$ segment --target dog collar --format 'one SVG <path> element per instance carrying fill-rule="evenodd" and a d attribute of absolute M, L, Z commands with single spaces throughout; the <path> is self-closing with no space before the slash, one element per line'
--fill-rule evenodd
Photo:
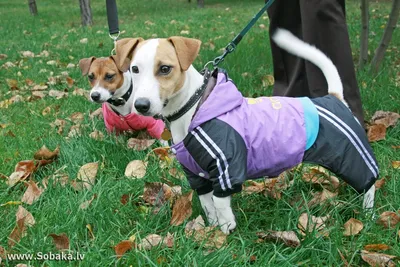
<path fill-rule="evenodd" d="M 186 104 L 177 111 L 172 114 L 168 116 L 164 117 L 164 121 L 166 121 L 169 123 L 173 121 L 177 120 L 183 116 L 185 114 L 199 101 L 203 94 L 207 86 L 210 73 L 208 72 L 210 71 L 206 71 L 204 75 L 204 79 L 203 83 L 190 98 Z"/>
<path fill-rule="evenodd" d="M 131 95 L 133 90 L 133 84 L 132 82 L 127 92 L 122 96 L 118 98 L 111 98 L 107 100 L 107 102 L 114 106 L 120 106 L 125 105 L 125 104 Z"/>

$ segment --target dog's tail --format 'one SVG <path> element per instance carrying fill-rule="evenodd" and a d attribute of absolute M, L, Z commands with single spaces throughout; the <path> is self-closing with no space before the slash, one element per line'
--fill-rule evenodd
<path fill-rule="evenodd" d="M 286 30 L 278 28 L 273 34 L 272 38 L 277 45 L 281 48 L 287 51 L 292 54 L 305 59 L 311 62 L 321 69 L 327 81 L 328 87 L 328 93 L 336 97 L 347 105 L 344 100 L 343 93 L 343 86 L 339 75 L 337 69 L 330 59 L 322 52 L 315 47 L 309 44 L 304 42 L 296 37 L 290 32 Z"/>

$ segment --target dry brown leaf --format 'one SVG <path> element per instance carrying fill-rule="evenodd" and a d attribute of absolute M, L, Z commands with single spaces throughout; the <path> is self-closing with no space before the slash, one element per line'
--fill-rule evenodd
<path fill-rule="evenodd" d="M 149 250 L 156 246 L 157 246 L 161 243 L 163 239 L 160 235 L 155 234 L 151 234 L 142 239 L 140 244 L 138 245 L 139 249 Z"/>
<path fill-rule="evenodd" d="M 13 187 L 14 185 L 20 181 L 25 179 L 27 176 L 25 172 L 26 171 L 16 171 L 18 172 L 13 172 L 8 178 L 7 176 L 8 180 L 6 182 L 9 187 Z"/>
<path fill-rule="evenodd" d="M 31 179 L 28 183 L 28 187 L 23 196 L 22 197 L 21 201 L 29 205 L 30 205 L 39 198 L 44 191 L 45 190 L 41 188 L 36 185 L 38 184 L 33 181 Z"/>
<path fill-rule="evenodd" d="M 57 132 L 58 134 L 62 134 L 64 127 L 65 127 L 66 121 L 61 119 L 57 119 L 52 123 L 50 124 L 52 128 L 57 128 Z"/>
<path fill-rule="evenodd" d="M 351 218 L 344 224 L 344 229 L 345 229 L 343 233 L 344 236 L 352 236 L 356 235 L 361 232 L 361 231 L 363 228 L 363 223 L 357 219 Z"/>
<path fill-rule="evenodd" d="M 381 124 L 373 124 L 375 125 L 371 125 L 368 129 L 367 136 L 368 136 L 368 140 L 369 142 L 373 142 L 377 141 L 384 140 L 386 135 L 386 129 L 385 125 Z"/>
<path fill-rule="evenodd" d="M 5 251 L 4 247 L 0 246 L 0 264 L 2 259 L 5 260 L 6 260 L 7 254 L 6 249 Z"/>
<path fill-rule="evenodd" d="M 100 141 L 104 139 L 104 134 L 101 132 L 97 130 L 96 130 L 91 133 L 89 135 L 90 138 Z"/>
<path fill-rule="evenodd" d="M 190 192 L 178 198 L 174 204 L 172 210 L 172 217 L 170 223 L 172 225 L 173 225 L 177 226 L 182 224 L 183 223 L 185 219 L 187 219 L 191 216 L 192 212 L 192 203 L 193 191 L 190 191 Z"/>
<path fill-rule="evenodd" d="M 89 96 L 89 92 L 88 91 L 81 88 L 75 88 L 72 94 L 74 95 L 87 97 Z"/>
<path fill-rule="evenodd" d="M 323 236 L 329 236 L 329 233 L 326 228 L 325 221 L 330 218 L 329 216 L 319 217 L 311 216 L 311 221 L 309 221 L 309 217 L 307 213 L 302 213 L 299 218 L 298 227 L 302 234 L 305 235 L 308 233 L 312 233 L 314 230 L 316 231 Z"/>
<path fill-rule="evenodd" d="M 245 194 L 251 194 L 260 193 L 266 190 L 266 187 L 264 182 L 258 182 L 250 180 L 247 182 L 251 185 L 247 186 L 244 186 L 243 190 L 241 191 Z"/>
<path fill-rule="evenodd" d="M 14 245 L 20 241 L 22 237 L 26 235 L 26 228 L 25 219 L 26 217 L 21 218 L 23 219 L 18 220 L 16 225 L 9 237 L 8 244 L 9 248 L 11 249 Z"/>
<path fill-rule="evenodd" d="M 79 124 L 75 125 L 71 126 L 71 127 L 67 136 L 67 138 L 71 138 L 76 137 L 81 135 L 81 126 L 82 125 Z"/>
<path fill-rule="evenodd" d="M 96 177 L 98 169 L 98 162 L 91 162 L 93 163 L 88 163 L 82 166 L 81 167 L 78 172 L 77 176 L 77 180 L 78 185 L 79 187 L 79 183 L 82 190 L 84 188 L 90 190 L 91 190 L 95 182 Z"/>
<path fill-rule="evenodd" d="M 300 246 L 300 241 L 294 231 L 269 231 L 266 233 L 262 232 L 258 232 L 257 235 L 259 238 L 269 240 L 282 242 L 291 247 L 296 247 Z"/>
<path fill-rule="evenodd" d="M 153 153 L 157 156 L 158 156 L 159 159 L 165 161 L 169 159 L 170 159 L 169 150 L 171 150 L 167 147 L 158 147 L 160 148 L 156 148 L 152 150 Z"/>
<path fill-rule="evenodd" d="M 97 196 L 98 195 L 94 194 L 91 199 L 88 200 L 83 202 L 83 203 L 80 204 L 79 208 L 83 210 L 87 209 L 90 205 L 92 202 Z"/>
<path fill-rule="evenodd" d="M 18 88 L 18 81 L 14 79 L 6 79 L 6 81 L 8 85 L 11 90 L 17 90 Z"/>
<path fill-rule="evenodd" d="M 391 126 L 395 126 L 397 122 L 397 121 L 400 117 L 400 114 L 393 112 L 380 111 L 376 111 L 374 115 L 373 115 L 371 119 L 371 123 L 376 124 L 383 124 L 386 128 Z"/>
<path fill-rule="evenodd" d="M 69 239 L 65 233 L 62 233 L 59 235 L 53 233 L 48 235 L 53 238 L 53 242 L 58 250 L 65 250 L 69 249 Z"/>
<path fill-rule="evenodd" d="M 143 195 L 143 200 L 151 205 L 156 206 L 162 206 L 166 201 L 170 199 L 173 193 L 172 192 L 171 187 L 166 184 L 158 182 L 146 182 L 145 185 Z"/>
<path fill-rule="evenodd" d="M 400 149 L 400 145 L 396 145 L 398 146 L 392 146 L 393 149 Z"/>
<path fill-rule="evenodd" d="M 46 85 L 35 85 L 30 89 L 33 91 L 42 91 L 48 89 L 48 86 Z"/>
<path fill-rule="evenodd" d="M 81 112 L 76 112 L 72 114 L 69 117 L 69 118 L 74 124 L 78 124 L 82 122 L 84 119 L 84 114 Z"/>
<path fill-rule="evenodd" d="M 262 86 L 265 87 L 271 86 L 274 85 L 275 82 L 274 77 L 273 75 L 266 75 L 262 77 Z"/>
<path fill-rule="evenodd" d="M 155 140 L 153 139 L 147 140 L 149 139 L 144 139 L 130 138 L 127 143 L 127 147 L 130 149 L 134 149 L 138 151 L 146 150 L 154 144 Z"/>
<path fill-rule="evenodd" d="M 89 114 L 89 118 L 94 119 L 95 117 L 99 117 L 101 116 L 102 118 L 102 108 L 98 108 L 98 109 L 94 111 Z"/>
<path fill-rule="evenodd" d="M 382 251 L 390 249 L 390 246 L 389 246 L 385 244 L 368 244 L 370 245 L 365 245 L 364 248 L 365 250 L 370 251 Z"/>
<path fill-rule="evenodd" d="M 185 227 L 185 235 L 188 237 L 193 237 L 197 243 L 204 243 L 204 247 L 213 249 L 214 248 L 221 248 L 226 241 L 227 236 L 220 230 L 214 227 L 205 227 L 204 219 L 199 215 L 197 218 L 187 223 Z"/>
<path fill-rule="evenodd" d="M 147 163 L 141 160 L 132 160 L 127 166 L 125 170 L 125 176 L 135 178 L 142 178 L 144 177 L 146 173 Z"/>
<path fill-rule="evenodd" d="M 122 205 L 126 205 L 128 203 L 130 196 L 131 198 L 130 194 L 123 194 L 121 197 L 120 201 Z"/>
<path fill-rule="evenodd" d="M 400 169 L 400 161 L 392 161 L 392 167 L 395 169 Z"/>
<path fill-rule="evenodd" d="M 170 170 L 168 171 L 170 175 L 174 177 L 174 178 L 181 179 L 181 180 L 185 178 L 185 176 L 184 172 L 181 171 L 176 168 L 170 168 L 172 169 L 168 169 Z"/>
<path fill-rule="evenodd" d="M 66 77 L 66 81 L 69 88 L 70 88 L 74 85 L 74 81 L 71 77 L 67 76 L 69 77 Z"/>
<path fill-rule="evenodd" d="M 382 188 L 386 182 L 385 178 L 387 177 L 383 177 L 381 178 L 375 182 L 375 188 L 378 189 Z"/>
<path fill-rule="evenodd" d="M 394 212 L 388 211 L 384 211 L 380 216 L 377 222 L 377 223 L 382 225 L 386 228 L 393 228 L 397 225 L 396 224 L 400 222 L 400 216 Z"/>
<path fill-rule="evenodd" d="M 50 90 L 48 95 L 51 97 L 55 97 L 56 99 L 60 99 L 64 97 L 67 97 L 68 95 L 68 93 L 66 92 L 55 90 L 51 89 L 53 90 Z"/>
<path fill-rule="evenodd" d="M 129 240 L 123 240 L 114 247 L 115 253 L 117 257 L 117 258 L 121 258 L 127 251 L 132 249 L 133 247 L 133 243 Z"/>
<path fill-rule="evenodd" d="M 396 256 L 378 253 L 370 252 L 363 250 L 361 252 L 361 258 L 371 266 L 376 267 L 396 267 L 396 263 L 392 260 L 397 257 Z"/>
<path fill-rule="evenodd" d="M 172 248 L 174 244 L 174 235 L 168 232 L 166 237 L 164 237 L 163 241 L 163 245 L 164 245 L 169 248 Z"/>
<path fill-rule="evenodd" d="M 314 193 L 313 198 L 308 202 L 308 206 L 311 207 L 315 207 L 315 206 L 324 204 L 327 200 L 330 200 L 337 196 L 339 194 L 336 192 L 331 192 L 328 190 L 324 188 L 323 189 L 323 190 L 319 192 Z"/>
<path fill-rule="evenodd" d="M 27 58 L 29 57 L 32 58 L 36 55 L 32 52 L 30 51 L 20 51 L 20 52 L 22 56 L 22 57 Z"/>
<path fill-rule="evenodd" d="M 16 221 L 18 222 L 19 220 L 24 218 L 25 219 L 24 222 L 26 226 L 31 227 L 35 224 L 35 220 L 31 213 L 25 209 L 22 205 L 19 205 L 16 215 Z"/>
<path fill-rule="evenodd" d="M 44 116 L 48 115 L 51 111 L 51 107 L 50 106 L 46 107 L 44 110 L 43 108 L 42 115 Z"/>
<path fill-rule="evenodd" d="M 332 189 L 336 189 L 339 187 L 340 183 L 339 179 L 337 177 L 333 176 L 330 175 L 329 171 L 324 168 L 320 166 L 315 166 L 317 167 L 309 167 L 308 172 L 304 172 L 302 176 L 302 180 L 313 184 L 319 184 L 323 187 L 328 187 Z"/>
<path fill-rule="evenodd" d="M 60 150 L 58 145 L 54 151 L 50 151 L 44 144 L 39 151 L 37 151 L 34 155 L 34 159 L 39 159 L 37 160 L 43 159 L 50 160 L 54 159 L 58 157 Z"/>
<path fill-rule="evenodd" d="M 5 54 L 0 54 L 0 60 L 3 60 L 7 58 L 8 56 Z"/>

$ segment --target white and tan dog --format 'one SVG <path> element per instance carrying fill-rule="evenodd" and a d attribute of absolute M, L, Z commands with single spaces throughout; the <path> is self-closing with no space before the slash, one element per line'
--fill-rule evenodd
<path fill-rule="evenodd" d="M 170 125 L 174 146 L 173 150 L 185 150 L 181 156 L 176 158 L 181 162 L 185 161 L 192 162 L 194 167 L 190 168 L 182 164 L 192 187 L 199 193 L 201 203 L 210 224 L 220 224 L 222 232 L 228 233 L 236 227 L 236 222 L 231 207 L 231 193 L 240 191 L 244 176 L 263 177 L 251 174 L 250 166 L 246 168 L 246 158 L 258 153 L 254 150 L 262 143 L 255 145 L 245 144 L 232 130 L 225 136 L 216 141 L 212 137 L 211 132 L 225 131 L 225 124 L 218 122 L 205 126 L 192 127 L 192 120 L 196 120 L 198 105 L 201 100 L 196 98 L 196 104 L 185 110 L 178 119 L 171 121 Z M 201 41 L 182 37 L 171 37 L 167 39 L 151 39 L 145 41 L 139 38 L 123 39 L 117 42 L 116 52 L 121 63 L 127 58 L 131 59 L 131 70 L 134 89 L 134 99 L 133 112 L 148 116 L 162 115 L 168 117 L 178 112 L 190 102 L 203 85 L 204 77 L 191 65 L 199 53 Z M 327 99 L 332 102 L 337 101 L 340 108 L 349 113 L 351 127 L 356 127 L 359 135 L 365 134 L 362 128 L 354 125 L 355 120 L 344 104 L 341 81 L 334 65 L 325 55 L 315 48 L 299 40 L 288 32 L 279 29 L 274 39 L 279 46 L 291 52 L 312 62 L 321 68 L 328 81 L 329 94 L 336 96 L 340 100 Z M 377 166 L 371 151 L 362 136 L 362 143 L 343 141 L 354 145 L 354 153 L 359 153 L 360 163 L 368 174 L 368 180 L 356 190 L 360 192 L 368 191 L 364 198 L 364 207 L 369 208 L 373 207 L 375 189 L 373 183 L 377 177 Z M 271 112 L 277 111 L 287 100 L 288 106 L 292 105 L 289 98 L 270 98 L 250 99 L 242 98 L 240 92 L 219 95 L 226 99 L 234 99 L 237 103 L 237 109 L 250 107 L 260 103 L 266 105 L 271 101 L 273 105 Z M 345 130 L 341 131 L 345 126 L 339 125 L 340 138 L 345 138 L 348 134 L 353 141 L 355 133 Z M 256 116 L 249 116 L 242 120 L 243 124 L 249 123 L 257 126 Z M 285 130 L 270 124 L 270 128 L 278 138 Z M 307 156 L 304 147 L 295 163 L 301 162 Z M 221 120 L 230 120 L 230 116 L 237 111 L 233 111 L 220 115 Z M 301 135 L 297 132 L 288 138 L 289 142 L 295 142 L 296 137 Z M 229 79 L 222 75 L 216 81 L 230 83 Z M 201 102 L 199 111 L 210 107 Z M 330 119 L 333 115 L 329 114 L 328 119 L 335 120 L 335 124 L 342 124 L 336 118 Z M 354 183 L 353 179 L 363 179 L 361 178 L 349 177 L 337 170 Z M 229 100 L 224 101 L 222 105 L 233 105 Z M 237 176 L 241 177 L 239 182 L 233 183 Z M 281 163 L 286 161 L 284 151 Z M 202 151 L 207 151 L 208 155 L 200 155 Z M 311 100 L 304 100 L 308 103 L 313 106 Z M 319 111 L 314 107 L 317 118 Z M 195 151 L 189 154 L 186 149 Z M 190 141 L 198 142 L 193 146 Z M 208 158 L 207 163 L 200 163 Z M 214 94 L 219 94 L 213 91 L 209 98 Z M 316 135 L 313 141 L 318 142 Z M 240 95 L 235 99 L 232 95 Z M 265 113 L 266 118 L 270 115 Z M 321 119 L 325 114 L 320 115 Z"/>

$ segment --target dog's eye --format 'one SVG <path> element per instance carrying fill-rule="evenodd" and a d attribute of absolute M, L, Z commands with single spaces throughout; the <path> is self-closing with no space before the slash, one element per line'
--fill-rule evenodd
<path fill-rule="evenodd" d="M 91 82 L 94 78 L 94 75 L 95 74 L 91 73 L 88 75 L 88 78 Z"/>
<path fill-rule="evenodd" d="M 139 73 L 139 68 L 136 66 L 132 66 L 132 68 L 131 68 L 133 73 Z"/>
<path fill-rule="evenodd" d="M 114 78 L 115 74 L 108 74 L 108 72 L 105 76 L 105 80 L 112 80 Z"/>
<path fill-rule="evenodd" d="M 160 73 L 166 75 L 164 74 L 168 74 L 170 73 L 172 68 L 170 67 L 172 66 L 162 65 L 160 68 Z"/>

